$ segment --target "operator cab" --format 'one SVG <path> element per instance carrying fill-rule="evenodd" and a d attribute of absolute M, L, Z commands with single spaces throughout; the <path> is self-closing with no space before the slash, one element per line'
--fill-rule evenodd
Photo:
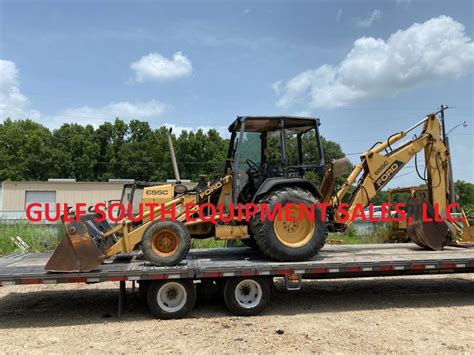
<path fill-rule="evenodd" d="M 320 121 L 316 118 L 283 116 L 239 116 L 229 127 L 231 138 L 225 167 L 225 171 L 232 170 L 234 189 L 238 193 L 240 202 L 248 202 L 265 180 L 269 178 L 303 178 L 307 172 L 322 173 L 324 165 L 324 160 L 319 130 Z"/>

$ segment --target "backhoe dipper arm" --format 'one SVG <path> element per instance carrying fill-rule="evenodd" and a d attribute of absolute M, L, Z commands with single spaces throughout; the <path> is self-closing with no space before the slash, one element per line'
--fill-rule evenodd
<path fill-rule="evenodd" d="M 421 121 L 408 129 L 391 136 L 384 142 L 372 148 L 361 155 L 361 163 L 357 164 L 336 196 L 332 198 L 331 205 L 337 206 L 360 175 L 361 176 L 351 197 L 348 211 L 351 217 L 357 205 L 367 206 L 380 190 L 420 151 L 424 148 L 425 156 L 425 169 L 429 191 L 429 199 L 431 204 L 438 204 L 441 214 L 446 212 L 447 177 L 447 161 L 448 151 L 442 140 L 440 123 L 435 114 L 430 114 Z M 423 130 L 419 136 L 404 144 L 392 150 L 392 145 L 405 137 L 411 131 L 423 124 Z M 338 225 L 340 216 L 336 210 L 335 221 Z M 342 225 L 347 225 L 351 223 L 351 218 Z M 390 152 L 383 154 L 388 148 Z"/>

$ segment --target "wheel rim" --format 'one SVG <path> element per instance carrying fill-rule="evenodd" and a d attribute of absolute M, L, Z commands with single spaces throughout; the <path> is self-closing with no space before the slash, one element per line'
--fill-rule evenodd
<path fill-rule="evenodd" d="M 309 219 L 306 215 L 302 215 L 300 221 L 299 209 L 297 206 L 291 207 L 282 209 L 281 220 L 275 219 L 273 226 L 276 237 L 283 245 L 293 248 L 298 248 L 307 244 L 313 237 L 315 229 L 315 221 Z M 287 221 L 286 209 L 288 209 L 291 218 L 296 221 Z"/>
<path fill-rule="evenodd" d="M 167 312 L 176 312 L 183 308 L 187 300 L 187 293 L 183 285 L 179 283 L 175 282 L 168 282 L 161 287 L 157 295 L 157 301 L 160 308 Z"/>
<path fill-rule="evenodd" d="M 261 287 L 259 283 L 253 280 L 248 279 L 242 281 L 236 286 L 235 291 L 235 298 L 239 305 L 244 308 L 252 308 L 257 306 L 261 301 L 263 293 Z"/>
<path fill-rule="evenodd" d="M 153 235 L 153 236 L 151 245 L 152 249 L 155 254 L 160 256 L 165 257 L 169 256 L 175 253 L 178 248 L 179 244 L 179 239 L 177 235 L 173 231 L 167 230 L 162 230 Z"/>

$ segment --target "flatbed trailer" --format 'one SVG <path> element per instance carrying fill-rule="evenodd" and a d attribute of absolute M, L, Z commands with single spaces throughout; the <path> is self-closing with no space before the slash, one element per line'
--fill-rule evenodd
<path fill-rule="evenodd" d="M 182 318 L 193 308 L 196 297 L 196 283 L 202 287 L 211 287 L 222 286 L 224 299 L 231 312 L 237 315 L 254 315 L 259 313 L 269 302 L 273 277 L 284 277 L 286 289 L 295 290 L 299 289 L 303 279 L 321 279 L 419 275 L 449 273 L 474 273 L 474 245 L 459 247 L 447 247 L 442 251 L 427 251 L 411 243 L 399 244 L 344 245 L 327 245 L 312 260 L 301 262 L 277 262 L 266 259 L 257 251 L 247 248 L 199 249 L 190 252 L 186 260 L 175 266 L 161 267 L 155 266 L 143 259 L 141 253 L 122 254 L 107 260 L 94 271 L 86 273 L 52 273 L 44 271 L 44 267 L 51 253 L 39 253 L 11 254 L 0 258 L 0 286 L 42 284 L 119 282 L 119 314 L 123 308 L 126 281 L 138 282 L 141 291 L 145 296 L 151 312 L 156 318 Z"/>

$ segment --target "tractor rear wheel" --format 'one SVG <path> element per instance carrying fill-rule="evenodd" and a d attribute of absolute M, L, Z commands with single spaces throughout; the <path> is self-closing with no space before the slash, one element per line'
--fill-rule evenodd
<path fill-rule="evenodd" d="M 191 246 L 191 237 L 189 232 L 185 226 L 180 222 L 164 221 L 155 221 L 147 228 L 143 235 L 141 243 L 141 247 L 143 254 L 147 260 L 156 265 L 163 265 L 168 266 L 177 264 L 185 258 L 189 251 Z"/>
<path fill-rule="evenodd" d="M 258 217 L 252 220 L 252 230 L 254 234 L 255 241 L 261 252 L 271 259 L 282 261 L 298 261 L 307 260 L 313 257 L 324 246 L 327 236 L 327 228 L 325 223 L 321 216 L 321 211 L 318 205 L 314 205 L 313 210 L 311 206 L 319 201 L 308 191 L 298 187 L 284 187 L 271 191 L 267 194 L 259 201 L 260 205 L 266 204 L 270 213 L 274 212 L 275 208 L 281 208 L 281 218 L 276 217 L 272 220 L 266 215 L 263 221 Z M 305 205 L 309 211 L 313 211 L 314 215 L 311 217 L 304 213 L 300 214 L 300 205 Z M 286 213 L 291 214 L 286 217 Z"/>

